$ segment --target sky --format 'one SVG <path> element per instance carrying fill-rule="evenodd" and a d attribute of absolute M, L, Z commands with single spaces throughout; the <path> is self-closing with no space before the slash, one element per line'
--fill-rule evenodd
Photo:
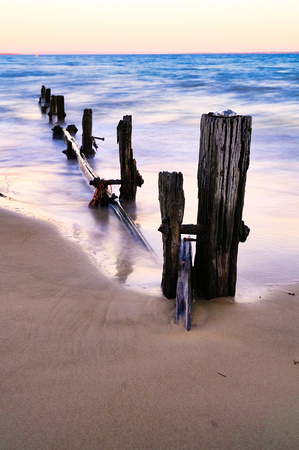
<path fill-rule="evenodd" d="M 299 0 L 143 0 L 52 0 L 48 3 L 44 0 L 2 0 L 1 5 L 0 30 L 0 53 L 51 54 L 71 54 L 75 53 L 104 54 L 174 53 L 237 52 L 270 52 L 299 51 Z"/>

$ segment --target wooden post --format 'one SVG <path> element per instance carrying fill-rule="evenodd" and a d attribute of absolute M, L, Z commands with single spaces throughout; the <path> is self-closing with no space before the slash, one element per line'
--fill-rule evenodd
<path fill-rule="evenodd" d="M 51 94 L 51 89 L 49 88 L 47 88 L 45 92 L 45 102 L 48 104 L 50 104 Z"/>
<path fill-rule="evenodd" d="M 174 173 L 164 172 L 160 172 L 158 181 L 159 185 L 159 198 L 162 222 L 163 231 L 161 228 L 163 244 L 163 256 L 164 260 L 163 264 L 162 283 L 162 292 L 166 298 L 176 298 L 176 293 L 179 264 L 179 256 L 181 239 L 180 232 L 180 228 L 183 218 L 185 201 L 183 187 L 183 177 L 182 173 L 172 172 Z"/>
<path fill-rule="evenodd" d="M 50 121 L 52 120 L 52 116 L 57 114 L 57 105 L 56 96 L 54 95 L 52 95 L 50 99 L 50 109 L 48 113 L 48 114 Z"/>
<path fill-rule="evenodd" d="M 182 238 L 179 259 L 180 263 L 178 276 L 176 298 L 176 322 L 178 323 L 181 316 L 185 317 L 184 318 L 185 326 L 188 332 L 191 328 L 191 314 L 192 292 L 192 252 L 191 241 L 187 238 Z"/>
<path fill-rule="evenodd" d="M 69 159 L 76 159 L 76 154 L 73 149 L 73 146 L 71 141 L 66 141 L 67 147 L 67 149 L 63 151 L 64 155 L 65 153 L 67 157 Z"/>
<path fill-rule="evenodd" d="M 120 198 L 127 200 L 135 200 L 136 194 L 137 186 L 141 187 L 144 181 L 142 177 L 137 169 L 136 165 L 136 161 L 133 157 L 132 142 L 132 115 L 127 115 L 122 118 L 124 119 L 119 121 L 117 128 L 117 141 L 119 145 L 119 153 L 120 163 L 121 179 Z"/>
<path fill-rule="evenodd" d="M 76 126 L 77 125 L 71 124 L 67 126 L 66 129 L 69 132 L 71 136 L 75 136 L 78 130 Z"/>
<path fill-rule="evenodd" d="M 82 131 L 83 129 L 82 138 L 82 142 L 81 151 L 87 156 L 94 155 L 95 153 L 92 146 L 92 110 L 90 109 L 84 109 L 84 111 L 82 121 Z"/>
<path fill-rule="evenodd" d="M 41 94 L 39 98 L 39 103 L 43 102 L 42 101 L 42 100 L 45 101 L 46 95 L 46 89 L 44 85 L 41 88 Z"/>
<path fill-rule="evenodd" d="M 246 175 L 249 163 L 252 117 L 235 115 L 230 117 L 211 113 L 202 115 L 200 129 L 201 133 L 198 169 L 198 223 L 207 227 L 208 231 L 207 238 L 203 240 L 197 239 L 194 276 L 197 291 L 207 299 L 225 296 L 234 296 L 235 292 L 237 272 L 237 261 L 238 245 L 244 236 L 244 223 L 242 223 L 242 214 L 245 191 Z"/>
<path fill-rule="evenodd" d="M 62 121 L 64 120 L 66 116 L 64 106 L 64 96 L 60 95 L 56 97 L 57 109 L 57 119 L 58 121 Z"/>

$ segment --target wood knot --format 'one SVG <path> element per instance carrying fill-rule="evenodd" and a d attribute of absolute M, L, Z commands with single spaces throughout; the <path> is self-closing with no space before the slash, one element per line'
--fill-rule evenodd
<path fill-rule="evenodd" d="M 250 228 L 244 224 L 244 221 L 242 221 L 241 230 L 240 238 L 240 242 L 244 242 L 246 241 L 248 236 L 250 232 Z"/>
<path fill-rule="evenodd" d="M 170 231 L 170 222 L 168 217 L 163 217 L 162 220 L 162 222 L 158 229 L 158 231 L 167 236 L 169 235 Z"/>

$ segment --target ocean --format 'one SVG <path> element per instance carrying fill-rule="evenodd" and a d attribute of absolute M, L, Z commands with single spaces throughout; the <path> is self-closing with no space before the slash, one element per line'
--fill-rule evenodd
<path fill-rule="evenodd" d="M 185 54 L 178 55 L 0 55 L 0 62 L 0 192 L 11 199 L 0 198 L 0 206 L 54 223 L 66 238 L 70 239 L 83 249 L 106 275 L 134 289 L 156 294 L 160 289 L 162 266 L 162 237 L 157 230 L 161 221 L 158 198 L 158 172 L 163 171 L 179 171 L 183 173 L 186 203 L 183 223 L 197 223 L 197 167 L 199 148 L 199 122 L 202 114 L 227 109 L 253 117 L 252 139 L 243 218 L 251 231 L 247 241 L 239 245 L 237 294 L 236 299 L 258 296 L 266 288 L 299 280 L 299 189 L 298 172 L 299 150 L 299 54 Z M 96 155 L 90 162 L 97 173 L 103 178 L 119 178 L 119 163 L 116 127 L 124 115 L 132 115 L 133 125 L 132 146 L 138 169 L 144 180 L 144 185 L 138 189 L 135 207 L 130 207 L 130 213 L 156 255 L 149 253 L 134 240 L 110 208 L 88 209 L 93 192 L 84 179 L 76 163 L 68 160 L 62 152 L 65 148 L 63 141 L 52 138 L 53 123 L 41 110 L 38 102 L 42 84 L 55 95 L 64 95 L 66 116 L 64 125 L 75 124 L 79 130 L 75 138 L 81 144 L 83 109 L 90 108 L 93 113 L 93 135 L 103 137 Z M 118 187 L 112 189 L 118 196 Z"/>

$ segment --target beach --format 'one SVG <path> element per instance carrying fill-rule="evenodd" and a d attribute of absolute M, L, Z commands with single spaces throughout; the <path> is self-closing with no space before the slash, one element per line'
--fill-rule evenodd
<path fill-rule="evenodd" d="M 99 449 L 201 449 L 295 449 L 299 442 L 299 403 L 298 390 L 299 364 L 294 364 L 294 360 L 299 360 L 298 285 L 278 286 L 260 292 L 260 297 L 236 304 L 232 298 L 193 302 L 192 330 L 188 333 L 181 324 L 175 324 L 175 302 L 158 295 L 130 291 L 127 287 L 105 277 L 77 245 L 63 238 L 51 224 L 1 209 L 0 233 L 1 245 L 1 394 L 0 449 Z"/>

